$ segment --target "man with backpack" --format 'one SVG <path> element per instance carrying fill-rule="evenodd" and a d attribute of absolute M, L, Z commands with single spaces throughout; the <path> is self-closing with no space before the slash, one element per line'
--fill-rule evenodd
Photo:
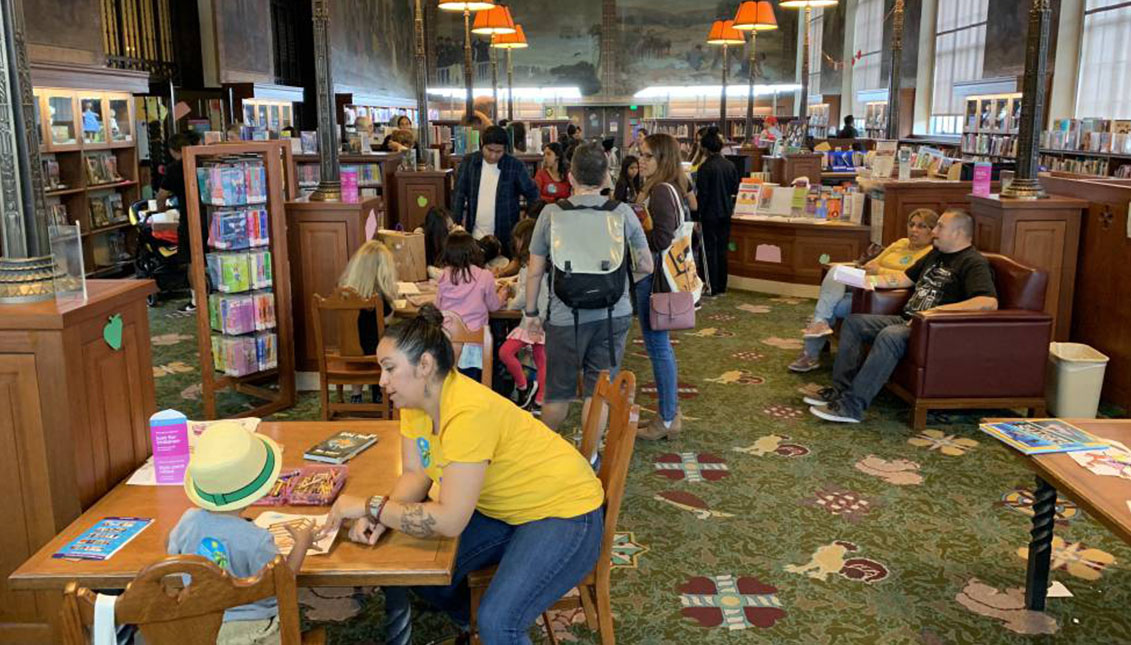
<path fill-rule="evenodd" d="M 636 277 L 652 274 L 653 264 L 645 233 L 631 207 L 599 195 L 607 182 L 608 161 L 600 144 L 584 144 L 577 147 L 570 164 L 571 197 L 546 206 L 539 217 L 530 246 L 523 325 L 530 329 L 540 324 L 537 303 L 544 273 L 549 272 L 550 294 L 546 327 L 547 372 L 542 421 L 555 431 L 568 414 L 569 403 L 577 397 L 577 373 L 583 374 L 583 396 L 587 407 L 600 371 L 608 369 L 614 375 L 620 363 L 633 314 L 631 288 Z"/>

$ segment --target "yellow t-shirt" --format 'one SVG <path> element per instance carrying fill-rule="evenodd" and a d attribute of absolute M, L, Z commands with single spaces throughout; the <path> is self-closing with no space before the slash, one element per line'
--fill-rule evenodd
<path fill-rule="evenodd" d="M 488 460 L 486 475 L 476 508 L 485 515 L 515 525 L 550 517 L 571 518 L 595 510 L 603 503 L 603 488 L 589 464 L 574 447 L 531 415 L 476 381 L 452 370 L 444 383 L 441 395 L 439 435 L 432 435 L 432 417 L 419 409 L 401 409 L 401 435 L 414 441 L 425 469 L 433 482 L 441 483 L 443 467 L 452 462 L 473 463 Z"/>
<path fill-rule="evenodd" d="M 880 273 L 901 273 L 913 265 L 934 247 L 929 244 L 917 250 L 911 249 L 909 238 L 902 238 L 893 243 L 883 250 L 880 255 L 873 260 L 879 265 Z"/>

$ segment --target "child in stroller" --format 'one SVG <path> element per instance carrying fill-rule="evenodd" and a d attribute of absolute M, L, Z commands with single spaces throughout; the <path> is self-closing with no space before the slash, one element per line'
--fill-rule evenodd
<path fill-rule="evenodd" d="M 136 278 L 141 279 L 154 279 L 158 287 L 158 292 L 147 297 L 147 301 L 150 306 L 156 306 L 162 297 L 174 291 L 182 291 L 188 288 L 186 265 L 178 260 L 178 239 L 177 228 L 180 215 L 177 209 L 170 209 L 163 212 L 157 212 L 155 202 L 142 200 L 132 204 L 129 209 L 130 222 L 138 230 L 138 244 L 135 264 Z"/>

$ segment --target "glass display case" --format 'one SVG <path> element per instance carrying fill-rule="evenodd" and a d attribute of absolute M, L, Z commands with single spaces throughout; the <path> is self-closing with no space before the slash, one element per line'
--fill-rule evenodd
<path fill-rule="evenodd" d="M 117 144 L 133 143 L 133 119 L 131 112 L 133 102 L 129 95 L 111 95 L 106 98 L 107 108 L 106 112 L 108 128 L 111 142 Z"/>
<path fill-rule="evenodd" d="M 45 141 L 50 149 L 58 150 L 79 145 L 78 132 L 74 94 L 67 92 L 46 92 L 42 98 L 45 105 L 44 111 L 47 118 L 47 131 Z"/>

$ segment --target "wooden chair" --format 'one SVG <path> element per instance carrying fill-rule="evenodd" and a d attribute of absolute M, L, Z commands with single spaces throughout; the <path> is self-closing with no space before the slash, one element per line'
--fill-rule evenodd
<path fill-rule="evenodd" d="M 579 596 L 562 597 L 551 609 L 570 609 L 582 606 L 589 628 L 598 631 L 602 645 L 616 645 L 611 606 L 612 547 L 637 431 L 640 406 L 634 405 L 635 377 L 632 372 L 622 370 L 610 384 L 607 370 L 602 372 L 595 388 L 591 406 L 583 427 L 581 453 L 592 463 L 599 449 L 602 409 L 608 407 L 608 429 L 603 456 L 598 474 L 605 493 L 605 517 L 601 551 L 594 570 L 578 585 Z M 480 603 L 494 575 L 496 567 L 469 573 L 468 582 L 471 594 L 471 627 L 473 642 L 478 644 L 477 617 Z M 556 644 L 549 618 L 543 613 L 544 624 L 550 644 Z"/>
<path fill-rule="evenodd" d="M 280 554 L 254 577 L 235 578 L 208 559 L 195 555 L 179 555 L 166 558 L 143 569 L 118 598 L 115 607 L 115 622 L 120 625 L 127 624 L 137 625 L 148 645 L 214 645 L 221 627 L 225 610 L 274 596 L 278 602 L 281 642 L 285 645 L 319 645 L 325 643 L 325 631 L 320 629 L 301 635 L 295 577 Z M 90 642 L 86 631 L 93 626 L 96 594 L 72 581 L 65 589 L 61 617 L 64 645 L 85 645 Z M 182 585 L 181 573 L 190 576 L 191 584 Z"/>
<path fill-rule="evenodd" d="M 337 287 L 329 297 L 313 294 L 312 303 L 315 343 L 320 379 L 320 400 L 323 420 L 330 420 L 340 413 L 346 415 L 363 413 L 370 418 L 392 419 L 392 406 L 388 397 L 384 395 L 381 403 L 348 403 L 343 394 L 346 385 L 378 385 L 382 371 L 375 355 L 365 355 L 361 347 L 357 322 L 360 315 L 375 315 L 378 337 L 383 336 L 385 329 L 381 296 L 376 294 L 366 300 L 349 287 Z M 324 324 L 336 332 L 336 346 L 327 346 L 327 329 Z M 337 386 L 337 402 L 330 401 L 329 391 L 331 386 Z"/>
<path fill-rule="evenodd" d="M 481 383 L 488 388 L 492 388 L 493 356 L 494 350 L 492 337 L 489 324 L 485 324 L 480 330 L 472 331 L 467 328 L 458 314 L 451 311 L 443 311 L 444 327 L 452 343 L 455 354 L 455 361 L 457 366 L 465 344 L 481 345 L 483 352 L 483 361 Z"/>

